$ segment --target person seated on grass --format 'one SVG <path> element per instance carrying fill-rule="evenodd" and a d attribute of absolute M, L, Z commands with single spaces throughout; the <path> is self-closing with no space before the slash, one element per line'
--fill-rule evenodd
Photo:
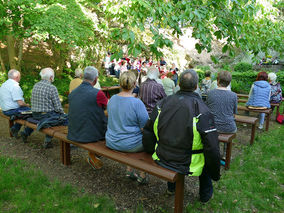
<path fill-rule="evenodd" d="M 175 84 L 173 80 L 172 81 L 173 74 L 172 72 L 168 72 L 166 76 L 162 81 L 163 85 L 163 87 L 167 96 L 174 94 L 175 86 Z"/>
<path fill-rule="evenodd" d="M 212 179 L 216 181 L 220 179 L 220 157 L 218 137 L 214 122 L 214 118 L 205 104 L 195 91 L 198 84 L 198 74 L 193 70 L 187 70 L 180 74 L 180 90 L 175 94 L 165 98 L 158 103 L 151 114 L 143 132 L 143 145 L 146 152 L 153 154 L 152 157 L 155 162 L 161 166 L 185 175 L 195 176 L 199 176 L 199 186 L 200 201 L 204 203 L 208 202 L 211 198 L 213 194 L 213 190 Z M 167 193 L 170 195 L 175 193 L 175 183 L 168 182 L 168 186 Z"/>
<path fill-rule="evenodd" d="M 0 88 L 0 106 L 4 115 L 10 116 L 16 116 L 25 111 L 30 111 L 29 104 L 25 103 L 23 96 L 23 92 L 19 84 L 21 77 L 21 75 L 19 71 L 14 69 L 11 69 L 8 73 L 8 80 L 3 83 Z M 19 138 L 18 134 L 20 130 L 22 125 L 17 123 L 16 123 L 11 127 L 10 131 L 13 137 L 17 138 L 18 139 Z M 21 136 L 23 140 L 23 142 L 27 142 L 25 136 L 29 136 L 33 131 L 33 129 L 26 127 L 23 132 L 20 133 Z"/>
<path fill-rule="evenodd" d="M 148 72 L 147 75 L 147 80 L 141 84 L 140 88 L 140 92 L 139 96 L 143 103 L 144 103 L 149 114 L 151 113 L 157 102 L 167 96 L 162 85 L 163 84 L 158 83 L 159 79 L 159 72 L 157 68 L 153 67 L 151 67 Z"/>
<path fill-rule="evenodd" d="M 253 109 L 265 109 L 270 108 L 270 99 L 271 87 L 267 80 L 268 80 L 268 76 L 266 72 L 259 72 L 257 76 L 256 80 L 251 87 L 248 100 L 246 104 L 247 107 Z M 259 116 L 259 129 L 263 129 L 263 125 L 265 117 L 265 113 L 260 113 Z"/>
<path fill-rule="evenodd" d="M 237 131 L 237 127 L 235 121 L 234 114 L 237 114 L 237 106 L 238 102 L 236 93 L 232 92 L 233 91 L 228 90 L 227 86 L 229 85 L 232 79 L 232 76 L 230 72 L 226 71 L 220 71 L 218 74 L 217 79 L 217 83 L 218 87 L 216 89 L 208 91 L 207 99 L 206 103 L 214 117 L 216 127 L 218 132 L 223 133 L 234 133 Z"/>
<path fill-rule="evenodd" d="M 57 88 L 51 83 L 54 81 L 54 73 L 53 69 L 49 68 L 43 68 L 40 73 L 41 79 L 42 80 L 35 84 L 32 90 L 31 101 L 31 103 L 32 107 L 31 107 L 33 119 L 37 120 L 41 123 L 47 119 L 52 118 L 58 117 L 64 114 L 63 108 L 62 108 Z M 52 136 L 46 135 L 45 138 L 43 146 L 45 148 L 51 148 L 53 147 L 51 142 L 52 138 Z"/>
<path fill-rule="evenodd" d="M 84 76 L 82 84 L 70 93 L 68 97 L 69 104 L 68 123 L 68 130 L 67 139 L 81 143 L 88 143 L 93 142 L 100 141 L 105 139 L 105 135 L 107 124 L 107 118 L 104 112 L 107 106 L 108 100 L 105 95 L 102 91 L 93 87 L 96 83 L 98 78 L 98 70 L 92 66 L 87 66 L 84 71 Z M 98 169 L 102 167 L 102 163 L 99 158 L 94 155 L 93 153 L 89 152 L 89 158 L 88 156 L 87 161 L 94 169 Z"/>
<path fill-rule="evenodd" d="M 282 99 L 282 91 L 281 86 L 279 82 L 276 82 L 277 77 L 275 73 L 269 73 L 268 76 L 268 80 L 270 84 L 271 88 L 270 101 L 270 103 L 276 103 L 274 104 L 281 103 Z M 274 110 L 274 107 L 276 106 L 271 106 L 272 110 Z"/>
<path fill-rule="evenodd" d="M 78 68 L 76 69 L 75 70 L 75 77 L 74 79 L 70 81 L 69 88 L 69 94 L 81 84 L 83 80 L 82 81 L 83 73 L 82 69 Z"/>
<path fill-rule="evenodd" d="M 112 96 L 109 101 L 107 109 L 108 115 L 108 123 L 106 135 L 106 146 L 112 149 L 124 152 L 139 152 L 143 151 L 142 138 L 142 130 L 148 119 L 148 114 L 146 109 L 143 103 L 140 99 L 134 97 L 132 93 L 134 88 L 136 84 L 136 79 L 135 75 L 131 72 L 127 71 L 122 74 L 119 80 L 122 91 L 116 95 Z M 140 175 L 136 174 L 134 170 L 130 167 L 127 167 L 126 172 L 126 176 L 132 179 L 136 179 L 140 184 L 144 184 L 148 182 L 148 178 L 144 172 L 140 172 Z"/>

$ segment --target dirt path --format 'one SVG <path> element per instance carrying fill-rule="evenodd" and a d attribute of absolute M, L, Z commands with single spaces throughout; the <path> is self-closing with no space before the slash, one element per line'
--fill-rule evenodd
<path fill-rule="evenodd" d="M 21 140 L 17 140 L 8 136 L 8 121 L 1 117 L 0 120 L 0 155 L 22 160 L 26 163 L 34 166 L 48 176 L 50 180 L 58 180 L 64 183 L 70 184 L 76 187 L 81 191 L 88 193 L 99 195 L 106 195 L 112 198 L 116 205 L 118 210 L 122 211 L 126 209 L 134 211 L 140 203 L 144 208 L 150 212 L 161 212 L 160 208 L 167 211 L 172 212 L 174 205 L 174 197 L 167 197 L 165 194 L 166 186 L 166 182 L 159 179 L 151 175 L 149 184 L 145 186 L 141 186 L 136 183 L 125 178 L 125 167 L 113 161 L 103 158 L 104 165 L 101 170 L 94 171 L 86 162 L 87 152 L 80 149 L 76 149 L 71 151 L 72 160 L 71 158 L 72 165 L 68 166 L 63 166 L 60 161 L 60 148 L 58 140 L 53 139 L 54 148 L 45 150 L 41 147 L 44 137 L 43 133 L 34 132 L 29 139 L 27 144 L 23 144 Z M 186 178 L 185 185 L 185 204 L 195 202 L 198 198 L 198 179 L 195 177 Z M 250 127 L 244 127 L 240 126 L 238 132 L 236 143 L 233 147 L 233 157 L 241 152 L 242 145 L 248 145 L 250 136 Z"/>

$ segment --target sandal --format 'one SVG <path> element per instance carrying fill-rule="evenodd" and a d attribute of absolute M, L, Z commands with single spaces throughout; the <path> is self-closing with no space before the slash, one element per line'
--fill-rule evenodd
<path fill-rule="evenodd" d="M 148 176 L 145 176 L 144 178 L 139 175 L 137 177 L 137 182 L 141 185 L 143 185 L 148 184 L 149 180 Z"/>
<path fill-rule="evenodd" d="M 126 177 L 132 180 L 137 180 L 138 176 L 135 172 L 134 170 L 130 171 L 126 171 Z"/>

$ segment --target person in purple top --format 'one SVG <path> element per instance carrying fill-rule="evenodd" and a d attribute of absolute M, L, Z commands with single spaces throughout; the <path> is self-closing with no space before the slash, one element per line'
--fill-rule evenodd
<path fill-rule="evenodd" d="M 153 110 L 157 102 L 167 96 L 162 85 L 158 83 L 158 79 L 159 73 L 158 69 L 154 67 L 151 67 L 148 71 L 147 76 L 147 80 L 141 84 L 140 88 L 140 92 L 139 96 L 142 101 L 145 105 L 148 113 L 150 114 Z"/>

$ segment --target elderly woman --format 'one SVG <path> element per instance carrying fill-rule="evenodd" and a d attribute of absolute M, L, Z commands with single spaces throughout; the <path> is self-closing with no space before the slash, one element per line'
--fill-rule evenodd
<path fill-rule="evenodd" d="M 281 86 L 279 82 L 276 82 L 277 77 L 275 73 L 269 73 L 268 76 L 268 80 L 270 84 L 271 88 L 270 104 L 271 103 L 280 103 L 282 100 L 282 91 Z"/>
<path fill-rule="evenodd" d="M 230 83 L 232 79 L 232 76 L 230 72 L 226 71 L 222 71 L 218 73 L 217 80 L 217 88 L 209 91 L 207 98 L 207 104 L 212 114 L 214 115 L 216 127 L 218 132 L 225 133 L 234 133 L 238 130 L 237 129 L 235 121 L 234 116 L 237 112 L 237 96 L 235 93 L 231 91 L 227 88 Z"/>
<path fill-rule="evenodd" d="M 134 73 L 127 71 L 122 74 L 120 78 L 120 84 L 122 91 L 116 95 L 112 96 L 108 103 L 107 109 L 108 113 L 108 122 L 106 136 L 106 146 L 112 149 L 125 152 L 139 152 L 143 151 L 142 138 L 142 130 L 148 119 L 148 114 L 146 109 L 143 103 L 140 99 L 134 97 L 132 92 L 136 85 L 136 78 Z M 140 175 L 135 174 L 134 170 L 130 167 L 127 168 L 126 176 L 132 179 L 137 179 L 138 183 L 144 184 L 148 182 L 148 181 L 144 172 L 141 172 Z"/>
<path fill-rule="evenodd" d="M 270 97 L 271 87 L 267 80 L 268 80 L 268 76 L 266 72 L 259 72 L 257 76 L 256 80 L 253 84 L 250 91 L 249 96 L 248 103 L 247 101 L 246 105 L 248 108 L 257 109 L 261 109 L 270 108 Z M 264 117 L 265 119 L 265 113 L 260 113 L 259 125 L 259 129 L 263 129 Z"/>
<path fill-rule="evenodd" d="M 162 80 L 164 90 L 167 96 L 174 94 L 175 86 L 175 84 L 173 80 L 172 81 L 173 75 L 173 73 L 172 72 L 168 72 L 166 76 L 167 77 Z"/>

